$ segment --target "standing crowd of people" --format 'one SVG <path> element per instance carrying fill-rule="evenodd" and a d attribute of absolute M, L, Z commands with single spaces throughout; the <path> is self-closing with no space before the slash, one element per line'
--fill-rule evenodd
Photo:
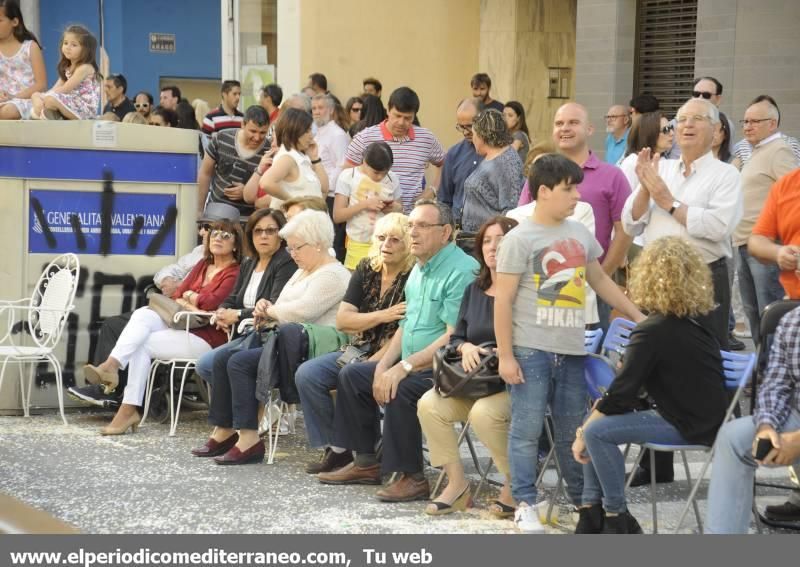
<path fill-rule="evenodd" d="M 641 533 L 625 503 L 624 459 L 618 444 L 648 442 L 713 444 L 721 427 L 710 487 L 708 529 L 719 534 L 748 530 L 753 475 L 757 465 L 788 465 L 800 461 L 799 310 L 784 317 L 773 344 L 754 415 L 721 424 L 727 404 L 720 351 L 734 348 L 731 299 L 735 271 L 752 337 L 758 345 L 759 315 L 769 303 L 783 298 L 800 299 L 800 259 L 798 143 L 780 132 L 780 111 L 773 97 L 760 95 L 745 110 L 740 141 L 731 120 L 719 111 L 723 87 L 714 77 L 699 77 L 674 117 L 661 112 L 657 98 L 644 94 L 608 109 L 604 158 L 588 147 L 594 128 L 586 106 L 570 101 L 554 112 L 550 141 L 531 139 L 522 103 L 493 100 L 489 75 L 476 73 L 455 109 L 455 127 L 464 138 L 445 151 L 433 132 L 420 124 L 421 98 L 407 85 L 392 90 L 384 107 L 381 81 L 371 76 L 363 81 L 363 92 L 340 103 L 322 73 L 311 73 L 306 89 L 285 98 L 279 84 L 264 86 L 259 104 L 239 112 L 240 83 L 223 81 L 220 105 L 213 110 L 185 102 L 176 86 L 161 89 L 158 107 L 149 92 L 126 98 L 127 81 L 120 74 L 101 78 L 94 58 L 96 40 L 83 26 L 70 26 L 63 35 L 57 83 L 48 91 L 39 42 L 25 27 L 16 0 L 0 0 L 0 85 L 0 119 L 87 119 L 96 117 L 101 79 L 108 99 L 102 117 L 203 130 L 196 225 L 203 244 L 155 276 L 156 286 L 185 310 L 215 314 L 186 333 L 169 327 L 150 306 L 105 321 L 93 363 L 85 367 L 87 387 L 69 389 L 74 398 L 118 409 L 103 435 L 118 435 L 137 428 L 151 359 L 197 358 L 197 374 L 211 386 L 210 437 L 191 454 L 228 466 L 262 461 L 266 450 L 258 431 L 272 426 L 272 390 L 277 389 L 283 402 L 302 406 L 309 445 L 320 450 L 320 459 L 305 468 L 322 483 L 381 485 L 375 496 L 386 503 L 430 499 L 421 447 L 426 438 L 432 466 L 442 466 L 449 483 L 424 510 L 429 515 L 450 514 L 471 505 L 469 481 L 460 460 L 453 423 L 469 421 L 506 481 L 489 511 L 496 517 L 512 517 L 521 532 L 540 533 L 537 457 L 546 419 L 552 419 L 554 448 L 570 498 L 580 517 L 575 533 Z M 637 323 L 618 375 L 608 392 L 590 410 L 584 374 L 586 328 L 608 329 L 613 312 Z M 458 354 L 467 373 L 485 356 L 495 355 L 505 388 L 479 400 L 443 396 L 433 388 L 433 357 L 445 346 Z M 800 502 L 791 500 L 766 514 L 800 520 Z M 658 482 L 673 480 L 671 456 L 656 460 Z M 770 439 L 772 451 L 756 461 L 751 448 L 760 439 Z M 633 487 L 648 481 L 649 470 L 633 471 Z M 614 281 L 627 272 L 627 295 Z"/>

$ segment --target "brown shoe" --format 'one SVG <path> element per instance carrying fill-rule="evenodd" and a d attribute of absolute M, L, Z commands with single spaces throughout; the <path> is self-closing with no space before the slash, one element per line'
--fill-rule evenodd
<path fill-rule="evenodd" d="M 305 472 L 309 474 L 315 474 L 331 472 L 343 467 L 353 461 L 353 456 L 351 451 L 346 451 L 342 453 L 336 453 L 327 447 L 320 461 L 308 463 L 305 468 Z"/>
<path fill-rule="evenodd" d="M 411 475 L 403 473 L 399 480 L 397 480 L 384 488 L 377 491 L 376 496 L 379 500 L 387 502 L 405 502 L 417 500 L 426 500 L 430 498 L 430 489 L 427 479 L 415 480 Z"/>
<path fill-rule="evenodd" d="M 359 467 L 353 462 L 334 471 L 319 473 L 317 477 L 320 482 L 324 484 L 342 485 L 353 484 L 378 485 L 382 483 L 380 468 L 380 463 L 366 467 Z"/>

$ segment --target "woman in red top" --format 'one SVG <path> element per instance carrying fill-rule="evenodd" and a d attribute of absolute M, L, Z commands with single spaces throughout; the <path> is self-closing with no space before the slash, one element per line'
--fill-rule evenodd
<path fill-rule="evenodd" d="M 118 371 L 128 366 L 128 381 L 121 406 L 111 423 L 100 431 L 102 435 L 122 435 L 130 428 L 133 432 L 141 419 L 138 409 L 143 400 L 152 359 L 196 358 L 227 341 L 225 333 L 209 325 L 189 331 L 170 329 L 157 313 L 148 307 L 143 307 L 135 311 L 106 361 L 97 366 L 88 365 L 84 368 L 87 382 L 103 384 L 113 389 L 118 383 Z M 186 277 L 173 296 L 184 310 L 212 312 L 230 295 L 238 275 L 243 241 L 239 222 L 218 221 L 213 223 L 206 239 L 204 257 Z"/>

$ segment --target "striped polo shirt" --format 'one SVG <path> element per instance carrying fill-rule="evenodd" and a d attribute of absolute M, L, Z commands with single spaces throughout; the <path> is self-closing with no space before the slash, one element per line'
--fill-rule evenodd
<path fill-rule="evenodd" d="M 234 115 L 228 115 L 225 111 L 222 105 L 208 113 L 203 120 L 202 131 L 209 136 L 216 132 L 227 129 L 240 128 L 242 124 L 243 114 L 234 108 Z"/>
<path fill-rule="evenodd" d="M 397 139 L 389 132 L 385 121 L 380 124 L 365 129 L 355 136 L 350 143 L 345 156 L 345 161 L 351 165 L 358 165 L 362 163 L 365 150 L 371 143 L 385 141 L 392 149 L 394 160 L 392 171 L 398 175 L 402 192 L 402 201 L 404 212 L 409 213 L 422 192 L 422 185 L 425 167 L 429 162 L 436 166 L 441 166 L 444 160 L 444 151 L 439 142 L 428 129 L 420 127 L 411 127 L 405 137 Z"/>
<path fill-rule="evenodd" d="M 224 189 L 237 184 L 245 185 L 256 169 L 264 153 L 270 146 L 268 137 L 250 157 L 242 157 L 239 151 L 237 135 L 240 130 L 229 129 L 218 133 L 211 140 L 206 151 L 208 157 L 215 161 L 215 169 L 210 184 L 207 202 L 226 203 L 239 209 L 241 217 L 246 218 L 254 211 L 253 206 L 241 201 L 231 201 L 224 195 Z"/>

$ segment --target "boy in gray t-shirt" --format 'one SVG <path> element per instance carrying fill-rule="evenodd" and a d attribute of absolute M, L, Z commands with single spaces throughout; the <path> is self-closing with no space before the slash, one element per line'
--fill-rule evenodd
<path fill-rule="evenodd" d="M 583 483 L 582 465 L 573 458 L 571 450 L 575 430 L 582 424 L 588 398 L 584 378 L 584 306 L 586 285 L 591 285 L 600 297 L 636 322 L 645 318 L 603 271 L 597 259 L 602 253 L 602 247 L 584 226 L 567 218 L 573 213 L 580 196 L 576 186 L 583 180 L 583 171 L 576 163 L 561 155 L 547 154 L 537 159 L 532 169 L 529 185 L 537 205 L 531 217 L 510 231 L 501 242 L 498 254 L 494 321 L 501 376 L 509 386 L 512 403 L 509 452 L 513 498 L 519 502 L 514 521 L 522 532 L 540 533 L 544 531 L 536 511 L 536 468 L 539 438 L 548 406 L 553 417 L 556 451 L 570 498 L 576 506 L 581 507 Z"/>

